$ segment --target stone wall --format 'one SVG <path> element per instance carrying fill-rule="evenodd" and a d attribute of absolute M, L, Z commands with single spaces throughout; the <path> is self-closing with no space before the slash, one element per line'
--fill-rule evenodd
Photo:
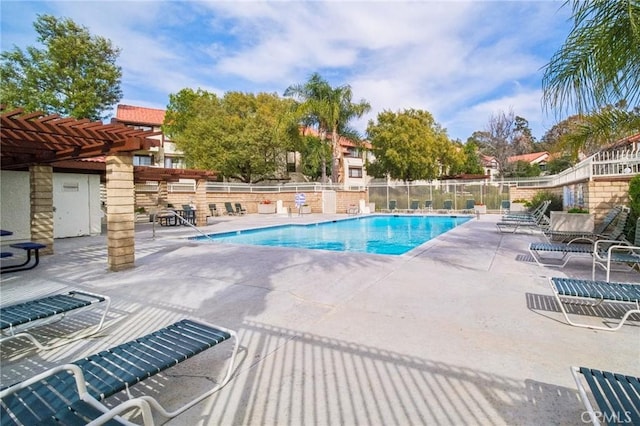
<path fill-rule="evenodd" d="M 572 184 L 581 184 L 585 186 L 584 195 L 584 205 L 587 210 L 595 215 L 595 223 L 598 225 L 614 205 L 629 205 L 629 198 L 628 193 L 630 176 L 622 178 L 602 178 L 590 181 L 586 181 Z M 543 188 L 541 187 L 529 188 L 524 188 L 510 187 L 510 200 L 520 199 L 531 200 L 536 193 L 540 191 L 544 191 L 553 193 L 561 197 L 563 196 L 563 186 Z"/>
<path fill-rule="evenodd" d="M 595 180 L 590 182 L 585 193 L 585 204 L 590 212 L 596 213 L 596 223 L 600 223 L 609 210 L 616 205 L 629 205 L 629 179 L 617 179 L 613 180 Z"/>
<path fill-rule="evenodd" d="M 275 205 L 278 200 L 282 200 L 285 207 L 295 211 L 295 192 L 280 192 L 276 193 L 268 192 L 263 193 L 257 192 L 234 192 L 230 193 L 212 192 L 207 192 L 204 200 L 196 198 L 196 192 L 171 192 L 166 195 L 165 201 L 177 208 L 181 208 L 183 204 L 196 204 L 198 210 L 209 211 L 208 203 L 216 203 L 218 211 L 225 212 L 224 203 L 229 202 L 242 204 L 249 214 L 257 213 L 258 203 L 268 200 Z M 369 200 L 368 191 L 336 191 L 336 213 L 346 213 L 350 205 L 358 205 L 360 199 L 364 199 L 367 204 Z M 147 192 L 136 192 L 136 207 L 144 207 L 147 212 L 152 213 L 158 209 L 158 194 Z M 312 213 L 322 213 L 322 192 L 305 192 L 306 204 L 310 206 Z"/>

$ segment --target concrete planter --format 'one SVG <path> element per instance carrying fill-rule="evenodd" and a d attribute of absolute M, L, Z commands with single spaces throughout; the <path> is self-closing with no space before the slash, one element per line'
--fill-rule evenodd
<path fill-rule="evenodd" d="M 276 205 L 274 204 L 258 204 L 258 213 L 261 214 L 275 214 L 276 212 Z"/>
<path fill-rule="evenodd" d="M 476 205 L 475 207 L 475 211 L 476 213 L 485 214 L 487 213 L 487 210 L 486 205 Z"/>
<path fill-rule="evenodd" d="M 311 212 L 311 207 L 309 206 L 302 206 L 301 209 L 301 213 L 304 214 L 310 214 Z"/>
<path fill-rule="evenodd" d="M 510 209 L 509 207 L 510 212 L 525 212 L 527 209 L 524 203 L 510 203 Z"/>
<path fill-rule="evenodd" d="M 565 212 L 551 211 L 550 220 L 550 229 L 556 231 L 583 232 L 593 232 L 594 228 L 594 214 L 580 213 L 569 213 Z"/>

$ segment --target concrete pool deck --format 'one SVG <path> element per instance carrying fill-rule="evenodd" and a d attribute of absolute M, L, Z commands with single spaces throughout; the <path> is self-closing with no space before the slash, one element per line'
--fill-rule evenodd
<path fill-rule="evenodd" d="M 527 252 L 529 242 L 541 240 L 536 234 L 503 234 L 496 232 L 497 215 L 482 215 L 402 256 L 389 256 L 186 241 L 196 233 L 188 227 L 155 227 L 155 236 L 150 223 L 136 225 L 136 268 L 120 272 L 107 272 L 106 237 L 100 236 L 55 240 L 55 255 L 43 257 L 37 269 L 2 276 L 0 294 L 2 305 L 63 290 L 78 289 L 108 295 L 113 299 L 107 328 L 97 336 L 44 352 L 19 341 L 2 346 L 1 385 L 8 385 L 59 364 L 83 357 L 152 331 L 184 317 L 195 317 L 239 331 L 241 349 L 233 379 L 218 393 L 170 421 L 169 425 L 432 424 L 582 424 L 587 418 L 569 369 L 573 364 L 640 376 L 640 323 L 632 320 L 615 333 L 568 326 L 557 308 L 547 281 L 550 276 L 591 277 L 591 259 L 571 261 L 564 269 L 538 267 Z M 231 351 L 225 343 L 144 383 L 144 390 L 172 409 L 186 402 L 219 378 L 218 372 Z M 210 233 L 291 222 L 300 223 L 347 217 L 343 215 L 308 215 L 293 218 L 254 214 L 238 217 L 218 217 L 201 230 Z M 41 329 L 55 340 L 61 329 L 76 331 L 95 319 L 95 312 L 88 311 Z M 579 320 L 603 325 L 602 311 L 576 306 Z M 640 283 L 640 274 L 614 272 L 612 280 Z M 610 315 L 620 315 L 614 304 L 605 306 Z"/>

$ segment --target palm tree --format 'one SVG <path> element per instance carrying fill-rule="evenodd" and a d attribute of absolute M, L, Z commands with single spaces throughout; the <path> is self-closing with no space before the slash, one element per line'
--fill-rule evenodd
<path fill-rule="evenodd" d="M 568 0 L 564 5 L 571 4 L 574 27 L 562 47 L 552 57 L 545 70 L 543 78 L 543 98 L 545 105 L 555 109 L 569 109 L 573 107 L 580 113 L 595 111 L 609 104 L 624 100 L 633 105 L 640 100 L 640 0 Z"/>
<path fill-rule="evenodd" d="M 304 124 L 312 124 L 317 125 L 321 141 L 326 141 L 327 133 L 331 134 L 332 160 L 332 177 L 335 182 L 341 180 L 339 176 L 340 147 L 339 142 L 340 134 L 355 134 L 354 130 L 347 126 L 350 120 L 361 117 L 371 109 L 370 104 L 364 100 L 357 103 L 352 103 L 352 91 L 350 85 L 345 85 L 333 88 L 317 73 L 313 73 L 305 84 L 288 86 L 283 95 L 296 97 L 300 100 L 299 109 Z M 322 180 L 326 183 L 325 163 L 323 160 L 323 173 Z"/>

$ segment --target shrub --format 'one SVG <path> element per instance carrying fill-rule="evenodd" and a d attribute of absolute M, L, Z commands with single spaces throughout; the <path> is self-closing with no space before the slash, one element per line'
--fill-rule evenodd
<path fill-rule="evenodd" d="M 533 210 L 545 201 L 550 200 L 551 202 L 545 213 L 545 214 L 549 214 L 550 211 L 562 211 L 563 209 L 562 197 L 548 191 L 538 191 L 534 196 L 531 201 L 530 209 Z"/>
<path fill-rule="evenodd" d="M 589 210 L 578 207 L 575 207 L 568 209 L 568 213 L 588 213 L 588 211 Z"/>
<path fill-rule="evenodd" d="M 629 185 L 629 200 L 630 213 L 628 221 L 626 226 L 625 233 L 628 240 L 633 242 L 635 238 L 635 229 L 637 218 L 640 217 L 640 175 L 637 175 L 630 180 Z"/>

